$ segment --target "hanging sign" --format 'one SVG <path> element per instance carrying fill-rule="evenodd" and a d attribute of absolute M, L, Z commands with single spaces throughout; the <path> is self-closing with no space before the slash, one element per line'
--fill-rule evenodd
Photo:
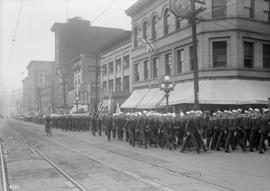
<path fill-rule="evenodd" d="M 169 0 L 170 8 L 171 12 L 177 17 L 182 19 L 186 19 L 190 17 L 191 9 L 191 4 L 190 0 Z"/>

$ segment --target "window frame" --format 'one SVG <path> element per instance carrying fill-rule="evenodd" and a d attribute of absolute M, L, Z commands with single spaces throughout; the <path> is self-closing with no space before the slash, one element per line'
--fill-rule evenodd
<path fill-rule="evenodd" d="M 138 26 L 135 26 L 133 30 L 133 47 L 136 48 L 138 47 L 138 36 L 139 30 Z"/>
<path fill-rule="evenodd" d="M 147 31 L 148 33 L 148 23 L 149 22 L 145 21 L 143 23 L 143 28 L 142 32 L 143 32 L 142 38 L 147 40 L 148 36 Z"/>
<path fill-rule="evenodd" d="M 170 12 L 169 8 L 166 8 L 164 12 L 163 19 L 163 33 L 164 35 L 168 35 L 169 33 L 169 25 L 170 27 L 169 23 L 169 19 L 171 15 Z"/>
<path fill-rule="evenodd" d="M 172 68 L 173 63 L 172 62 L 172 53 L 170 52 L 168 52 L 164 54 L 164 58 L 165 70 L 165 75 L 170 75 L 168 76 L 172 75 L 173 71 Z"/>
<path fill-rule="evenodd" d="M 123 91 L 129 91 L 130 89 L 130 76 L 128 75 L 126 76 L 124 76 L 123 79 Z M 126 82 L 126 79 L 128 79 L 128 82 Z"/>
<path fill-rule="evenodd" d="M 176 70 L 177 74 L 179 74 L 183 73 L 183 68 L 185 61 L 185 51 L 184 47 L 176 50 L 176 64 L 177 62 L 176 66 Z M 180 68 L 179 65 L 180 67 L 179 62 L 179 54 L 180 56 L 181 60 L 180 58 L 181 64 L 181 70 L 178 69 Z M 183 58 L 182 60 L 181 51 L 183 54 Z M 179 53 L 180 51 L 180 55 Z"/>
<path fill-rule="evenodd" d="M 121 58 L 117 58 L 115 61 L 115 71 L 117 72 L 121 72 L 121 68 L 122 60 Z"/>
<path fill-rule="evenodd" d="M 215 68 L 220 68 L 227 67 L 228 65 L 228 41 L 225 39 L 220 40 L 222 39 L 218 40 L 215 40 L 211 42 L 212 59 L 212 67 Z M 226 44 L 226 49 L 225 47 L 226 55 L 226 60 L 225 65 L 218 65 L 220 64 L 215 65 L 216 62 L 215 61 L 214 56 L 215 58 L 214 51 L 214 43 L 219 43 L 221 42 L 225 42 Z"/>
<path fill-rule="evenodd" d="M 139 64 L 141 63 L 137 62 L 139 63 L 135 63 L 134 66 L 134 81 L 136 82 L 140 81 L 139 68 Z"/>
<path fill-rule="evenodd" d="M 243 67 L 249 69 L 255 68 L 254 67 L 254 42 L 248 41 L 243 41 Z M 247 44 L 252 45 L 252 49 L 251 52 L 252 50 L 252 55 L 250 56 L 246 56 L 245 53 L 246 53 L 245 48 L 246 48 L 245 44 Z M 246 58 L 252 58 L 248 60 L 252 60 L 251 61 L 251 66 L 246 67 L 248 66 L 245 64 L 245 60 L 247 60 Z"/>
<path fill-rule="evenodd" d="M 157 27 L 156 29 L 157 23 L 157 17 L 158 16 L 154 15 L 151 20 L 151 35 L 152 41 L 156 40 L 157 38 Z"/>
<path fill-rule="evenodd" d="M 117 78 L 115 80 L 115 92 L 121 92 L 121 77 Z M 120 82 L 120 83 L 119 84 L 119 82 Z"/>
<path fill-rule="evenodd" d="M 263 48 L 262 46 L 263 50 L 263 68 L 266 69 L 270 69 L 270 44 L 262 44 Z M 265 48 L 267 45 L 269 53 L 266 53 L 265 55 Z M 267 64 L 265 64 L 265 60 L 268 60 L 268 67 Z"/>
<path fill-rule="evenodd" d="M 151 69 L 152 67 L 151 71 L 152 69 L 152 78 L 154 78 L 154 79 L 158 77 L 158 70 L 159 58 L 157 57 L 153 57 L 152 60 Z M 155 66 L 156 70 L 154 70 L 154 64 L 155 62 Z M 157 72 L 154 72 L 155 71 Z"/>
<path fill-rule="evenodd" d="M 125 69 L 128 69 L 130 67 L 130 55 L 128 54 L 128 55 L 125 55 L 123 56 L 123 69 L 125 70 Z M 126 62 L 127 61 L 127 62 Z M 127 64 L 126 64 L 127 63 Z"/>
<path fill-rule="evenodd" d="M 224 1 L 225 3 L 224 2 L 225 5 L 214 6 L 214 2 L 216 2 L 219 0 L 212 0 L 212 18 L 226 18 L 227 16 L 227 0 L 221 0 L 219 1 Z M 225 10 L 224 11 L 225 14 L 221 16 L 217 16 L 217 14 L 215 17 L 215 10 L 222 9 L 224 7 Z"/>
<path fill-rule="evenodd" d="M 114 73 L 114 62 L 113 61 L 109 61 L 108 64 L 108 71 L 109 69 L 108 73 L 110 74 Z M 113 67 L 110 67 L 111 66 Z"/>
<path fill-rule="evenodd" d="M 144 71 L 144 80 L 148 80 L 149 78 L 149 69 L 148 71 L 149 64 L 149 60 L 145 60 L 143 61 Z"/>

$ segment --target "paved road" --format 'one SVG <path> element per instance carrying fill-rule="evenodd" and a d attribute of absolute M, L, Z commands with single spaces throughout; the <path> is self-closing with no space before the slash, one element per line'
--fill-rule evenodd
<path fill-rule="evenodd" d="M 131 190 L 136 191 L 152 191 L 156 190 L 177 191 L 181 190 L 186 191 L 224 191 L 228 190 L 251 191 L 269 191 L 270 187 L 269 183 L 270 177 L 270 154 L 269 150 L 264 156 L 257 153 L 247 153 L 235 152 L 230 154 L 222 152 L 212 152 L 197 154 L 192 152 L 183 154 L 178 151 L 169 151 L 158 148 L 152 148 L 146 149 L 138 147 L 131 147 L 125 142 L 114 140 L 107 142 L 104 136 L 93 136 L 88 132 L 65 132 L 53 129 L 53 136 L 49 138 L 44 135 L 44 130 L 43 126 L 35 124 L 13 120 L 3 121 L 0 122 L 0 135 L 4 141 L 4 146 L 8 153 L 6 157 L 10 184 L 19 186 L 19 190 L 77 190 L 72 183 L 68 181 L 55 169 L 46 161 L 39 156 L 25 141 L 31 142 L 36 148 L 53 161 L 64 171 L 87 190 L 116 191 L 127 191 Z"/>

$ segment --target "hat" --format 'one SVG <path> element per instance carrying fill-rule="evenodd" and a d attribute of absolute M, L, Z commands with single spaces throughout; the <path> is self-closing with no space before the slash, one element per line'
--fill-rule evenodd
<path fill-rule="evenodd" d="M 260 110 L 256 108 L 256 109 L 253 110 L 256 112 L 260 112 Z"/>

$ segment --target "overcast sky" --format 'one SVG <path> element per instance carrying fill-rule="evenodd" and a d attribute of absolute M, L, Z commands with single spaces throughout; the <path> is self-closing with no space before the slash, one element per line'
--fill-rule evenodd
<path fill-rule="evenodd" d="M 16 23 L 20 8 L 21 0 L 0 0 L 0 83 L 0 89 L 6 89 L 22 87 L 22 83 L 21 80 L 27 75 L 26 71 L 26 67 L 31 60 L 43 60 L 54 61 L 54 33 L 50 31 L 50 29 L 54 22 L 66 22 L 67 3 L 68 1 L 68 18 L 78 16 L 91 21 L 101 14 L 109 5 L 113 5 L 100 17 L 91 25 L 119 28 L 130 30 L 131 28 L 131 19 L 125 14 L 125 10 L 138 0 L 23 0 L 21 13 L 17 27 L 16 37 L 14 42 L 12 42 L 15 33 Z"/>

